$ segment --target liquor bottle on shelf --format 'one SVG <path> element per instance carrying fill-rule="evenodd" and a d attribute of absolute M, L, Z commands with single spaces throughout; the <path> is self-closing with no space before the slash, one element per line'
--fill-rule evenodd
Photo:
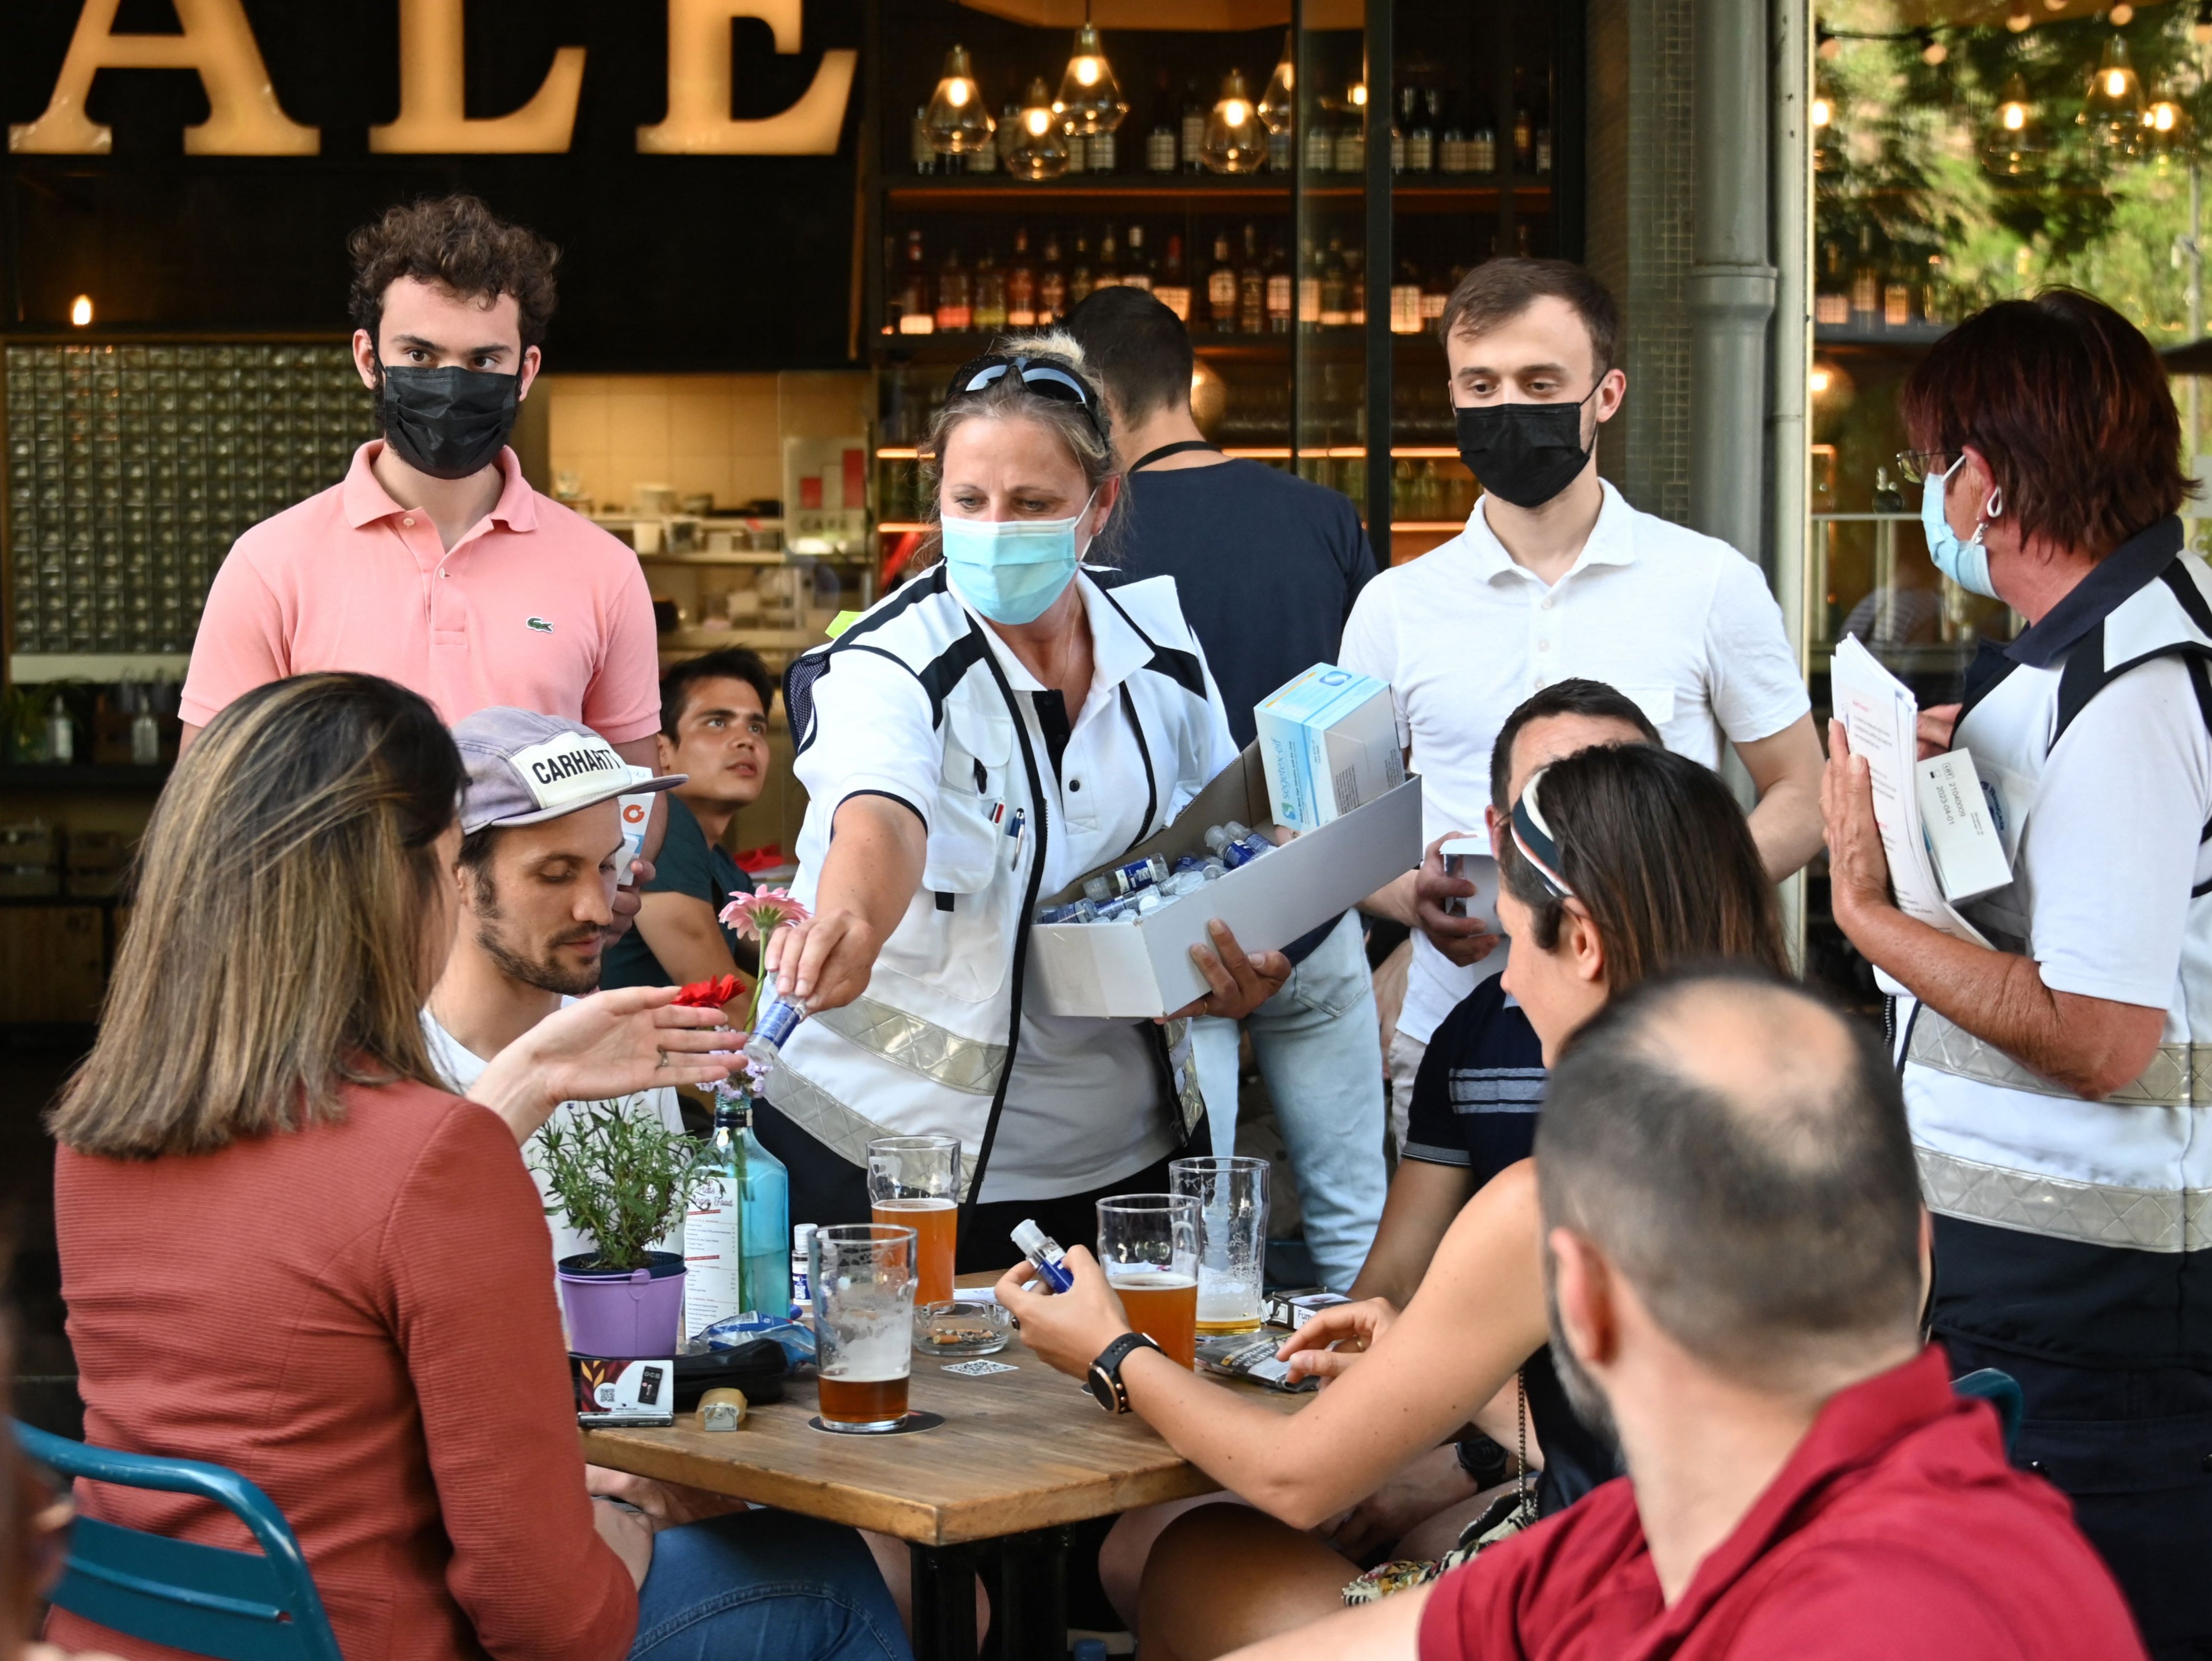
<path fill-rule="evenodd" d="M 1346 301 L 1345 263 L 1342 255 L 1340 239 L 1332 238 L 1319 264 L 1319 323 L 1323 328 L 1345 326 L 1349 321 Z"/>
<path fill-rule="evenodd" d="M 1320 274 L 1310 238 L 1301 239 L 1296 283 L 1297 300 L 1297 322 L 1301 328 L 1318 327 L 1322 308 Z"/>
<path fill-rule="evenodd" d="M 1287 125 L 1279 131 L 1270 131 L 1268 136 L 1267 167 L 1269 171 L 1286 174 L 1292 171 L 1294 156 L 1292 131 Z"/>
<path fill-rule="evenodd" d="M 1127 235 L 1127 252 L 1123 268 L 1122 285 L 1152 291 L 1155 287 L 1154 268 L 1144 245 L 1144 229 L 1141 224 L 1131 224 Z"/>
<path fill-rule="evenodd" d="M 1499 171 L 1500 161 L 1498 135 L 1489 112 L 1483 108 L 1468 136 L 1465 172 L 1480 174 L 1494 174 Z"/>
<path fill-rule="evenodd" d="M 1346 292 L 1347 322 L 1354 327 L 1364 327 L 1367 318 L 1365 276 L 1364 268 L 1364 248 L 1355 246 L 1345 251 Z"/>
<path fill-rule="evenodd" d="M 1832 239 L 1822 242 L 1814 296 L 1814 322 L 1819 326 L 1845 327 L 1850 323 L 1850 298 L 1844 270 L 1842 252 L 1839 244 Z"/>
<path fill-rule="evenodd" d="M 1067 278 L 1061 263 L 1060 247 L 1056 230 L 1047 233 L 1043 249 L 1042 263 L 1038 271 L 1036 292 L 1036 322 L 1039 326 L 1048 326 L 1065 317 L 1068 308 Z"/>
<path fill-rule="evenodd" d="M 1355 107 L 1346 111 L 1341 118 L 1334 139 L 1334 168 L 1339 173 L 1362 174 L 1365 168 L 1365 140 L 1364 124 L 1361 111 Z"/>
<path fill-rule="evenodd" d="M 910 158 L 914 173 L 923 175 L 935 174 L 939 170 L 939 157 L 930 141 L 926 124 L 926 106 L 916 106 L 910 129 Z"/>
<path fill-rule="evenodd" d="M 1145 165 L 1146 171 L 1154 173 L 1173 173 L 1177 168 L 1179 123 L 1168 72 L 1164 69 L 1158 73 L 1152 118 L 1146 142 Z"/>
<path fill-rule="evenodd" d="M 1061 138 L 1069 153 L 1069 161 L 1066 172 L 1070 174 L 1080 174 L 1089 170 L 1088 137 L 1081 133 L 1064 132 Z"/>
<path fill-rule="evenodd" d="M 985 136 L 978 147 L 964 156 L 965 172 L 973 174 L 995 173 L 1000 168 L 999 136 L 995 132 Z M 951 159 L 947 157 L 949 172 Z"/>
<path fill-rule="evenodd" d="M 1394 334 L 1409 335 L 1420 333 L 1422 288 L 1418 270 L 1410 260 L 1401 261 L 1390 289 L 1389 330 Z"/>
<path fill-rule="evenodd" d="M 1304 163 L 1308 174 L 1325 173 L 1333 170 L 1334 159 L 1334 140 L 1331 124 L 1324 113 L 1316 107 L 1311 113 L 1305 130 Z"/>
<path fill-rule="evenodd" d="M 1527 176 L 1534 171 L 1534 123 L 1526 104 L 1516 103 L 1512 117 L 1511 137 L 1513 171 L 1517 174 Z"/>
<path fill-rule="evenodd" d="M 1006 324 L 1010 329 L 1024 330 L 1034 327 L 1037 321 L 1037 280 L 1036 268 L 1030 258 L 1028 228 L 1024 226 L 1016 229 L 1012 253 L 1006 277 Z"/>
<path fill-rule="evenodd" d="M 1534 173 L 1540 177 L 1547 177 L 1552 173 L 1553 155 L 1552 129 L 1547 125 L 1540 125 L 1535 129 L 1534 142 Z"/>
<path fill-rule="evenodd" d="M 1268 332 L 1285 335 L 1291 330 L 1293 282 L 1280 242 L 1271 244 L 1266 270 L 1266 312 Z"/>
<path fill-rule="evenodd" d="M 1240 332 L 1255 335 L 1266 332 L 1266 276 L 1259 252 L 1256 227 L 1249 221 L 1243 227 L 1243 258 L 1238 272 L 1238 324 Z"/>
<path fill-rule="evenodd" d="M 1118 149 L 1116 133 L 1112 130 L 1102 130 L 1089 136 L 1087 163 L 1089 172 L 1111 174 L 1117 170 Z"/>
<path fill-rule="evenodd" d="M 997 151 L 1001 167 L 1005 167 L 1021 132 L 1018 124 L 1019 108 L 1016 103 L 1010 101 L 1005 105 L 1000 124 L 990 142 Z"/>
<path fill-rule="evenodd" d="M 1402 123 L 1407 130 L 1406 146 L 1406 167 L 1408 173 L 1425 175 L 1435 171 L 1435 128 L 1420 88 L 1408 86 L 1401 89 Z"/>
<path fill-rule="evenodd" d="M 1207 321 L 1212 331 L 1218 333 L 1232 332 L 1236 328 L 1238 298 L 1237 270 L 1231 260 L 1229 233 L 1225 229 L 1218 233 L 1213 244 L 1212 262 L 1207 272 Z"/>
<path fill-rule="evenodd" d="M 1165 253 L 1152 288 L 1155 298 L 1187 324 L 1190 320 L 1192 292 L 1183 256 L 1181 235 L 1170 233 L 1167 239 Z"/>
<path fill-rule="evenodd" d="M 1092 291 L 1120 285 L 1121 279 L 1117 244 L 1114 231 L 1109 227 L 1103 233 L 1097 268 L 1092 276 L 1091 285 Z"/>
<path fill-rule="evenodd" d="M 922 232 L 917 227 L 908 232 L 906 257 L 900 290 L 898 329 L 903 334 L 927 334 L 935 331 L 933 288 L 926 261 Z"/>
<path fill-rule="evenodd" d="M 1197 77 L 1187 78 L 1179 124 L 1179 160 L 1182 171 L 1193 173 L 1202 171 L 1200 155 L 1209 110 L 1201 97 Z"/>
<path fill-rule="evenodd" d="M 973 328 L 972 290 L 969 274 L 961 264 L 958 250 L 955 247 L 948 250 L 939 274 L 935 312 L 935 327 L 938 332 L 966 332 Z"/>
<path fill-rule="evenodd" d="M 1445 174 L 1463 174 L 1473 170 L 1469 155 L 1470 144 L 1467 132 L 1462 124 L 1457 100 L 1454 100 L 1445 109 L 1437 142 L 1439 170 Z"/>
<path fill-rule="evenodd" d="M 1405 129 L 1399 121 L 1396 112 L 1394 109 L 1389 115 L 1389 137 L 1392 173 L 1398 174 L 1405 173 L 1407 166 L 1407 136 Z"/>
<path fill-rule="evenodd" d="M 1075 235 L 1066 288 L 1066 307 L 1071 309 L 1089 296 L 1094 286 L 1093 273 L 1086 236 L 1079 231 Z"/>
<path fill-rule="evenodd" d="M 972 280 L 972 328 L 980 332 L 994 334 L 1003 332 L 1008 325 L 1006 275 L 998 265 L 994 254 L 988 248 L 979 256 Z"/>
<path fill-rule="evenodd" d="M 1441 282 L 1424 282 L 1421 297 L 1421 315 L 1424 330 L 1440 321 L 1448 305 L 1450 294 L 1455 290 L 1464 272 L 1463 269 L 1454 267 Z"/>

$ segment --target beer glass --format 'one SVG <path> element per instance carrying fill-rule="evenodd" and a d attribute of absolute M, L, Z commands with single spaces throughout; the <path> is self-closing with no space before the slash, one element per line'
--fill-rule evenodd
<path fill-rule="evenodd" d="M 1097 1202 L 1098 1259 L 1133 1329 L 1146 1335 L 1183 1367 L 1194 1369 L 1196 1306 L 1198 1292 L 1198 1210 L 1196 1200 L 1185 1194 L 1142 1194 L 1113 1197 Z"/>
<path fill-rule="evenodd" d="M 817 1355 L 819 1415 L 825 1429 L 854 1433 L 878 1433 L 897 1429 L 908 1413 L 917 1242 L 915 1228 L 873 1224 L 817 1227 L 811 1240 L 809 1269 Z"/>
<path fill-rule="evenodd" d="M 872 1222 L 880 1225 L 912 1228 L 919 1236 L 917 1306 L 951 1301 L 954 1296 L 957 1221 L 961 1190 L 962 1143 L 955 1136 L 930 1135 L 878 1138 L 867 1143 L 867 1177 Z"/>
<path fill-rule="evenodd" d="M 1269 1162 L 1263 1158 L 1237 1157 L 1188 1157 L 1170 1162 L 1170 1186 L 1176 1194 L 1192 1197 L 1198 1204 L 1199 1258 L 1195 1332 L 1203 1337 L 1255 1331 L 1263 1321 L 1262 1282 L 1267 1235 Z"/>

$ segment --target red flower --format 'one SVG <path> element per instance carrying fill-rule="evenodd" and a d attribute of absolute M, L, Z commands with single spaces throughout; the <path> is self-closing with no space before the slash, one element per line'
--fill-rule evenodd
<path fill-rule="evenodd" d="M 680 990 L 673 1003 L 679 1007 L 720 1008 L 734 999 L 740 991 L 741 982 L 736 975 L 727 974 L 708 980 L 686 985 Z"/>

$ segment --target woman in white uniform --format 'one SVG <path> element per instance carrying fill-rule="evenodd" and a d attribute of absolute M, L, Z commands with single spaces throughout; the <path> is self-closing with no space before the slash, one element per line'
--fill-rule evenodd
<path fill-rule="evenodd" d="M 1165 1161 L 1203 1137 L 1201 1100 L 1182 1021 L 1131 1021 L 1049 1014 L 1028 966 L 1028 927 L 1040 901 L 1164 827 L 1237 754 L 1218 691 L 1168 577 L 1127 581 L 1103 562 L 1121 492 L 1104 410 L 1072 339 L 1056 334 L 1009 343 L 958 372 L 928 434 L 941 560 L 793 664 L 785 688 L 799 779 L 809 794 L 796 888 L 813 917 L 770 943 L 779 991 L 809 1008 L 765 1080 L 758 1134 L 790 1169 L 793 1221 L 865 1220 L 865 1144 L 885 1134 L 951 1133 L 963 1142 L 967 1189 L 958 1247 L 962 1268 L 1005 1266 L 1012 1223 L 1031 1215 L 1066 1245 L 1093 1239 L 1096 1197 L 1166 1188 Z M 1213 995 L 1176 1013 L 1239 1016 L 1265 999 L 1289 973 L 1280 953 L 1246 955 L 1219 930 L 1214 952 L 1193 951 Z"/>

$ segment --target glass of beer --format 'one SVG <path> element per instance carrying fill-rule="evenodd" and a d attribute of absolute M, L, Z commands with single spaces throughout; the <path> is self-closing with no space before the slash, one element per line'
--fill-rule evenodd
<path fill-rule="evenodd" d="M 919 1235 L 917 1306 L 949 1302 L 954 1298 L 957 1221 L 961 1191 L 962 1144 L 956 1137 L 932 1135 L 878 1138 L 867 1143 L 868 1184 L 872 1221 L 879 1225 L 910 1227 Z"/>
<path fill-rule="evenodd" d="M 810 1278 L 817 1354 L 819 1416 L 825 1429 L 863 1434 L 894 1431 L 908 1413 L 917 1251 L 917 1233 L 912 1228 L 872 1224 L 817 1227 L 810 1248 Z"/>
<path fill-rule="evenodd" d="M 1097 1202 L 1098 1259 L 1133 1328 L 1152 1338 L 1168 1355 L 1187 1368 L 1195 1367 L 1195 1327 L 1198 1287 L 1198 1202 L 1186 1194 L 1139 1194 L 1109 1197 Z"/>
<path fill-rule="evenodd" d="M 1199 1256 L 1196 1332 L 1202 1337 L 1255 1331 L 1263 1322 L 1262 1282 L 1267 1235 L 1269 1161 L 1260 1157 L 1188 1157 L 1170 1162 L 1170 1186 L 1176 1193 L 1193 1197 L 1198 1203 Z"/>

